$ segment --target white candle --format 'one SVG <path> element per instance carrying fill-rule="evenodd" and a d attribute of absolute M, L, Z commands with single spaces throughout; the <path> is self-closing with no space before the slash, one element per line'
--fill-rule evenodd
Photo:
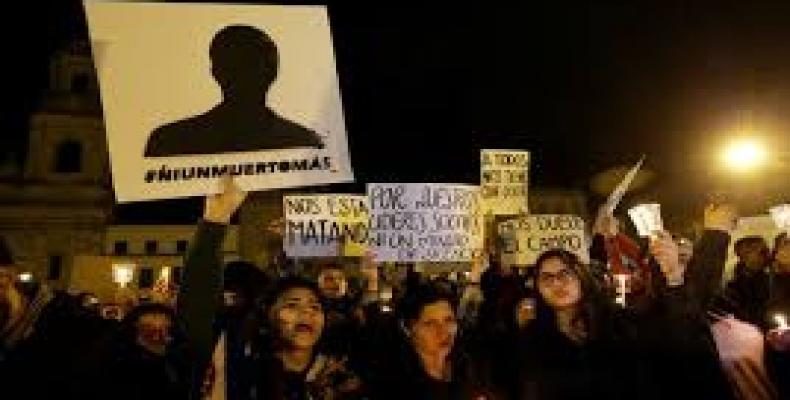
<path fill-rule="evenodd" d="M 626 304 L 626 299 L 627 289 L 626 284 L 628 276 L 625 274 L 616 274 L 615 277 L 617 280 L 616 297 L 615 302 L 620 305 L 624 307 Z"/>
<path fill-rule="evenodd" d="M 783 314 L 777 314 L 773 317 L 776 322 L 780 330 L 787 330 L 788 328 L 787 320 L 785 315 Z"/>

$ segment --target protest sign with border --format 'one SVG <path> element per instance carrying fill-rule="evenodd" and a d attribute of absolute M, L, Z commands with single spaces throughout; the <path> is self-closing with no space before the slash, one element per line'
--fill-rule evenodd
<path fill-rule="evenodd" d="M 431 183 L 377 183 L 368 185 L 371 219 L 371 247 L 375 254 L 376 261 L 390 261 L 413 262 L 420 261 L 453 262 L 471 261 L 483 251 L 483 219 L 479 209 L 480 205 L 479 186 Z"/>
<path fill-rule="evenodd" d="M 589 262 L 588 246 L 585 234 L 585 224 L 582 218 L 574 215 L 554 214 L 541 214 L 520 217 L 502 222 L 498 225 L 498 236 L 500 243 L 501 258 L 504 265 L 511 265 L 526 266 L 533 265 L 541 253 L 553 249 L 562 249 L 567 250 L 577 255 L 584 264 Z"/>
<path fill-rule="evenodd" d="M 85 1 L 85 7 L 91 40 L 97 53 L 97 68 L 116 198 L 124 202 L 203 195 L 218 192 L 217 180 L 224 175 L 234 175 L 241 189 L 253 191 L 353 181 L 332 42 L 326 7 L 316 6 L 126 3 Z"/>
<path fill-rule="evenodd" d="M 334 194 L 315 194 L 313 195 L 292 195 L 284 196 L 283 203 L 285 218 L 285 228 L 283 245 L 287 255 L 291 257 L 326 257 L 347 256 L 362 257 L 367 249 L 369 221 L 368 200 L 366 195 Z"/>
<path fill-rule="evenodd" d="M 481 154 L 481 175 L 480 179 L 481 187 L 482 210 L 484 214 L 501 215 L 516 215 L 528 213 L 529 152 L 517 150 L 500 150 L 482 149 Z"/>

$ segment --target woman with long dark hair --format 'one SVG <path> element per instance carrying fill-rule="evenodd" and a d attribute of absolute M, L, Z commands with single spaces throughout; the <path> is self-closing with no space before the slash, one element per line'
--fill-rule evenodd
<path fill-rule="evenodd" d="M 615 304 L 611 291 L 592 277 L 588 268 L 572 253 L 562 250 L 549 250 L 540 256 L 535 265 L 536 284 L 538 295 L 536 301 L 536 319 L 530 324 L 519 345 L 519 374 L 513 385 L 513 397 L 525 399 L 715 398 L 726 399 L 731 395 L 717 358 L 713 341 L 705 317 L 696 276 L 686 283 L 685 268 L 679 261 L 677 245 L 667 233 L 659 232 L 651 241 L 650 250 L 654 260 L 653 268 L 660 271 L 660 285 L 651 304 L 631 309 Z M 723 247 L 709 235 L 701 240 L 699 254 L 716 254 L 726 251 L 726 239 Z M 717 267 L 710 263 L 713 257 L 691 261 L 698 275 L 705 275 L 699 269 Z"/>
<path fill-rule="evenodd" d="M 457 301 L 454 295 L 445 287 L 435 282 L 427 282 L 414 285 L 406 292 L 396 309 L 402 336 L 400 345 L 393 349 L 387 349 L 390 353 L 384 369 L 377 374 L 380 380 L 375 383 L 374 399 L 464 399 L 493 398 L 491 388 L 486 381 L 486 375 L 476 368 L 468 354 L 464 352 L 458 340 Z"/>
<path fill-rule="evenodd" d="M 362 383 L 347 367 L 346 358 L 322 356 L 320 342 L 324 331 L 325 315 L 322 295 L 314 282 L 298 277 L 285 277 L 277 281 L 262 310 L 262 336 L 246 350 L 247 357 L 233 361 L 244 364 L 227 370 L 237 371 L 238 376 L 228 378 L 235 380 L 240 389 L 236 391 L 235 398 L 244 399 L 304 400 L 313 399 L 354 399 L 362 397 Z M 177 309 L 179 318 L 185 329 L 188 345 L 195 355 L 190 382 L 191 398 L 201 398 L 206 390 L 203 385 L 217 340 L 216 322 L 220 307 L 222 262 L 220 250 L 227 224 L 247 195 L 230 181 L 226 181 L 224 192 L 207 198 L 203 221 L 199 224 L 195 239 L 187 255 Z"/>

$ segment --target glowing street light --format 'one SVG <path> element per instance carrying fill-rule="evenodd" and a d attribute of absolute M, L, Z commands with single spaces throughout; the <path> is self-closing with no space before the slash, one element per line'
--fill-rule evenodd
<path fill-rule="evenodd" d="M 767 158 L 767 151 L 764 145 L 753 139 L 742 139 L 731 143 L 725 150 L 724 155 L 724 162 L 729 168 L 735 171 L 744 172 L 755 169 L 766 162 Z"/>

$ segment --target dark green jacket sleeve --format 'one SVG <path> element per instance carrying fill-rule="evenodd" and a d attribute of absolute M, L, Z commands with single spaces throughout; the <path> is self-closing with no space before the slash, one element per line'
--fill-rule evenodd
<path fill-rule="evenodd" d="M 222 259 L 221 248 L 226 230 L 225 225 L 201 221 L 198 225 L 193 242 L 186 256 L 184 270 L 177 303 L 177 314 L 193 359 L 190 376 L 192 391 L 192 398 L 196 398 L 202 384 L 206 369 L 212 357 L 214 345 L 214 319 L 218 312 L 220 305 L 222 282 Z"/>
<path fill-rule="evenodd" d="M 697 306 L 706 311 L 714 299 L 721 292 L 723 273 L 726 261 L 730 237 L 727 232 L 712 230 L 706 230 L 695 246 L 693 255 L 686 270 L 686 283 Z"/>

